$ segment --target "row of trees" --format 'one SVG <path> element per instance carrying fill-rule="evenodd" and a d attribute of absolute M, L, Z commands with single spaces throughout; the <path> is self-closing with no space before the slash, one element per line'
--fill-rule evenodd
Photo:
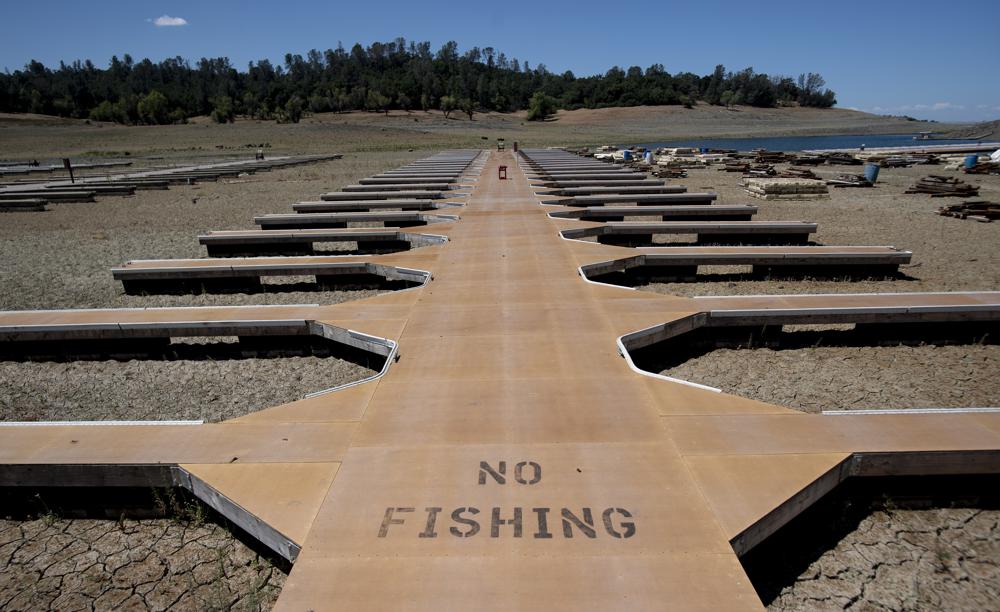
<path fill-rule="evenodd" d="M 113 58 L 105 70 L 88 61 L 78 61 L 51 69 L 34 60 L 20 70 L 0 74 L 0 112 L 29 112 L 124 123 L 160 124 L 182 121 L 191 116 L 210 115 L 218 122 L 232 121 L 237 115 L 297 122 L 304 112 L 387 111 L 391 109 L 461 111 L 470 114 L 488 110 L 506 112 L 528 108 L 536 92 L 556 107 L 569 109 L 645 105 L 692 104 L 697 101 L 723 105 L 743 104 L 764 107 L 788 103 L 828 108 L 837 102 L 819 74 L 802 75 L 797 79 L 755 73 L 751 68 L 731 73 L 720 64 L 711 75 L 701 76 L 686 72 L 671 75 L 660 63 L 646 69 L 613 67 L 604 74 L 578 78 L 571 72 L 552 74 L 541 64 L 533 68 L 492 48 L 473 48 L 462 54 L 452 40 L 433 53 L 428 42 L 413 43 L 400 38 L 392 42 L 319 51 L 313 50 L 304 56 L 287 54 L 281 67 L 266 60 L 250 63 L 246 71 L 236 70 L 227 58 L 202 59 L 193 65 L 179 57 L 155 63 L 147 59 L 136 62 L 128 55 Z"/>

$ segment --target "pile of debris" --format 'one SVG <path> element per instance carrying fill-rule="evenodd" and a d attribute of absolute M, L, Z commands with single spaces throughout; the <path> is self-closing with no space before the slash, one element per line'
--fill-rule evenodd
<path fill-rule="evenodd" d="M 964 168 L 965 174 L 1000 175 L 1000 162 L 986 161 L 987 162 L 980 161 L 970 168 Z"/>
<path fill-rule="evenodd" d="M 817 180 L 819 177 L 811 169 L 792 166 L 778 174 L 779 177 L 786 178 L 809 179 Z"/>
<path fill-rule="evenodd" d="M 793 178 L 760 178 L 754 177 L 744 179 L 744 185 L 747 192 L 753 197 L 766 200 L 792 200 L 815 199 L 828 197 L 829 190 L 824 182 L 820 180 L 816 180 Z"/>
<path fill-rule="evenodd" d="M 803 165 L 818 166 L 826 163 L 826 156 L 822 155 L 810 155 L 797 156 L 796 158 L 790 161 L 797 165 Z"/>
<path fill-rule="evenodd" d="M 686 170 L 673 168 L 657 165 L 653 169 L 651 174 L 657 178 L 670 179 L 687 178 L 688 175 Z"/>
<path fill-rule="evenodd" d="M 787 156 L 787 161 L 797 165 L 805 165 L 816 166 L 825 164 L 830 165 L 860 165 L 865 162 L 849 153 L 839 152 L 830 152 L 828 153 L 815 153 L 798 156 L 791 155 Z"/>
<path fill-rule="evenodd" d="M 727 160 L 722 168 L 719 168 L 719 171 L 730 172 L 736 172 L 745 173 L 752 167 L 750 162 L 734 159 L 732 160 Z"/>
<path fill-rule="evenodd" d="M 976 201 L 944 206 L 938 209 L 938 214 L 944 216 L 953 217 L 961 219 L 969 219 L 981 222 L 988 223 L 1000 219 L 1000 204 L 983 201 Z"/>
<path fill-rule="evenodd" d="M 759 164 L 774 164 L 792 160 L 796 157 L 782 152 L 773 151 L 769 151 L 765 149 L 761 149 L 752 151 L 755 155 L 754 161 Z"/>
<path fill-rule="evenodd" d="M 873 183 L 864 176 L 863 175 L 843 174 L 831 179 L 827 180 L 826 184 L 839 188 L 850 187 L 874 187 Z"/>
<path fill-rule="evenodd" d="M 932 197 L 974 197 L 979 195 L 979 187 L 965 183 L 959 179 L 935 175 L 930 175 L 923 178 L 915 185 L 903 193 L 909 194 L 928 194 Z"/>
<path fill-rule="evenodd" d="M 908 154 L 910 155 L 896 155 L 885 157 L 879 157 L 873 156 L 868 158 L 869 162 L 878 164 L 883 168 L 890 168 L 909 167 L 913 165 L 934 165 L 938 164 L 940 160 L 937 156 L 932 154 L 922 155 Z"/>
<path fill-rule="evenodd" d="M 836 153 L 830 153 L 826 155 L 826 163 L 829 165 L 862 165 L 864 161 L 848 153 L 834 152 Z"/>
<path fill-rule="evenodd" d="M 764 177 L 775 176 L 777 173 L 772 165 L 766 164 L 753 164 L 755 165 L 750 165 L 744 173 L 743 177 Z"/>

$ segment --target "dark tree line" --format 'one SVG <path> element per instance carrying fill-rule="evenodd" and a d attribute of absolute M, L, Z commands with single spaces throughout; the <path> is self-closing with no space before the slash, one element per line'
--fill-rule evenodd
<path fill-rule="evenodd" d="M 614 67 L 602 75 L 578 78 L 571 72 L 551 74 L 542 63 L 533 68 L 490 47 L 470 49 L 462 54 L 452 40 L 433 53 L 429 42 L 413 43 L 400 38 L 391 42 L 331 50 L 285 55 L 283 67 L 266 60 L 251 62 L 245 72 L 233 67 L 228 58 L 202 59 L 193 65 L 179 56 L 156 63 L 146 59 L 136 62 L 127 53 L 122 60 L 114 56 L 106 69 L 97 68 L 91 61 L 78 61 L 51 69 L 33 59 L 24 69 L 0 74 L 0 112 L 29 112 L 124 123 L 162 124 L 182 121 L 191 116 L 210 115 L 218 122 L 232 121 L 237 115 L 297 122 L 304 112 L 386 111 L 390 109 L 458 111 L 469 114 L 488 110 L 506 112 L 527 108 L 537 92 L 552 99 L 557 107 L 567 109 L 646 105 L 692 105 L 696 100 L 718 105 L 742 104 L 763 107 L 794 103 L 807 106 L 830 107 L 837 101 L 819 74 L 802 75 L 797 79 L 756 73 L 751 69 L 729 73 L 720 64 L 711 75 L 701 76 L 686 72 L 672 75 L 659 63 L 646 69 Z"/>

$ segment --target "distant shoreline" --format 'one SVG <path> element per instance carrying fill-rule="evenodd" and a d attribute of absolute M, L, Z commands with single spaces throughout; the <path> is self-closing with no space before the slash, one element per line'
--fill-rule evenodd
<path fill-rule="evenodd" d="M 114 156 L 180 158 L 240 155 L 256 148 L 256 143 L 270 143 L 273 153 L 353 152 L 368 153 L 414 149 L 473 148 L 493 147 L 498 137 L 525 146 L 581 146 L 673 142 L 688 140 L 910 134 L 929 132 L 938 137 L 960 138 L 989 129 L 985 124 L 945 124 L 876 115 L 844 109 L 727 107 L 697 104 L 690 110 L 680 106 L 623 107 L 559 111 L 550 121 L 528 122 L 525 113 L 476 113 L 471 121 L 464 113 L 445 117 L 441 111 L 320 113 L 307 115 L 298 124 L 279 124 L 273 121 L 238 118 L 234 124 L 218 125 L 206 117 L 194 117 L 186 124 L 155 126 L 132 126 L 35 115 L 0 114 L 0 129 L 9 151 L 18 151 L 18 158 L 110 157 Z"/>

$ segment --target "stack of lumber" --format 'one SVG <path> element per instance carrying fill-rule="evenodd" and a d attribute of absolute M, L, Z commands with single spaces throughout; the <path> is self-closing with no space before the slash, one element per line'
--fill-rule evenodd
<path fill-rule="evenodd" d="M 791 160 L 790 160 L 793 164 L 802 165 L 812 165 L 814 166 L 826 163 L 826 157 L 822 155 L 805 155 L 803 156 L 799 156 Z"/>
<path fill-rule="evenodd" d="M 906 194 L 929 194 L 933 197 L 976 197 L 979 193 L 979 187 L 965 183 L 959 179 L 935 175 L 930 175 L 921 179 L 916 185 L 905 191 Z"/>
<path fill-rule="evenodd" d="M 963 219 L 971 219 L 976 221 L 988 223 L 1000 219 L 1000 204 L 983 201 L 976 201 L 944 206 L 937 210 L 939 215 L 953 217 Z"/>
<path fill-rule="evenodd" d="M 687 159 L 669 158 L 665 156 L 656 158 L 656 163 L 660 168 L 679 169 L 692 169 L 703 168 L 705 164 L 691 159 Z"/>
<path fill-rule="evenodd" d="M 826 163 L 832 165 L 862 165 L 863 161 L 848 153 L 833 152 L 826 155 Z"/>
<path fill-rule="evenodd" d="M 753 197 L 766 200 L 784 200 L 815 199 L 828 197 L 829 190 L 822 180 L 816 180 L 793 178 L 758 178 L 754 177 L 743 180 L 746 191 Z"/>
<path fill-rule="evenodd" d="M 793 166 L 777 174 L 783 178 L 816 179 L 820 178 L 810 169 Z"/>
<path fill-rule="evenodd" d="M 755 150 L 755 161 L 760 164 L 772 164 L 784 162 L 794 158 L 794 156 L 790 156 L 782 152 L 778 152 L 765 150 Z"/>
<path fill-rule="evenodd" d="M 838 188 L 849 187 L 873 187 L 873 183 L 869 181 L 862 175 L 845 174 L 826 181 L 826 185 L 831 185 Z"/>
<path fill-rule="evenodd" d="M 730 160 L 725 162 L 724 166 L 718 170 L 720 171 L 745 173 L 750 170 L 751 164 L 748 162 L 737 160 Z"/>
<path fill-rule="evenodd" d="M 777 173 L 772 165 L 766 164 L 756 164 L 749 167 L 747 171 L 744 173 L 744 177 L 767 177 L 776 175 Z"/>
<path fill-rule="evenodd" d="M 685 170 L 665 167 L 658 165 L 655 170 L 652 171 L 652 175 L 658 178 L 670 179 L 683 178 L 687 178 L 688 174 Z"/>
<path fill-rule="evenodd" d="M 908 167 L 915 165 L 938 164 L 938 158 L 934 155 L 914 155 L 896 155 L 885 157 L 869 157 L 868 161 L 872 163 L 878 163 L 880 167 L 887 168 Z"/>
<path fill-rule="evenodd" d="M 965 168 L 964 172 L 968 174 L 989 174 L 996 175 L 1000 174 L 1000 162 L 979 162 L 971 168 Z"/>

